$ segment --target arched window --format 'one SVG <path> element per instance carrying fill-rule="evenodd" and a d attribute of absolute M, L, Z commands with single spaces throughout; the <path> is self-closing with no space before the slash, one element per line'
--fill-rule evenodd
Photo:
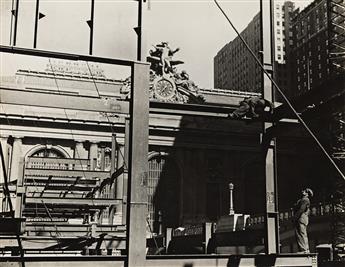
<path fill-rule="evenodd" d="M 159 233 L 160 224 L 162 224 L 163 228 L 168 227 L 175 227 L 179 225 L 180 209 L 180 200 L 181 192 L 180 191 L 181 177 L 179 168 L 174 159 L 167 155 L 159 153 L 155 153 L 149 157 L 149 165 L 148 184 L 147 188 L 148 192 L 148 205 L 149 221 L 152 231 L 156 233 Z"/>
<path fill-rule="evenodd" d="M 46 162 L 43 160 L 37 160 L 40 158 L 64 158 L 68 157 L 68 154 L 60 148 L 52 146 L 41 145 L 36 147 L 35 147 L 30 151 L 28 153 L 26 157 L 26 168 L 35 168 L 56 169 L 66 169 L 69 167 L 65 164 L 63 164 L 51 162 Z"/>
<path fill-rule="evenodd" d="M 36 157 L 53 158 L 64 158 L 64 155 L 59 151 L 55 149 L 49 148 L 51 149 L 45 148 L 42 149 L 37 151 L 30 156 L 31 157 Z"/>

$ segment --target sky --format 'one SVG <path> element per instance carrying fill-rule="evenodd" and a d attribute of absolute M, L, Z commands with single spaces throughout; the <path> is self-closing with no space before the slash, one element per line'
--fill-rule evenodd
<path fill-rule="evenodd" d="M 212 0 L 149 0 L 149 7 L 145 9 L 144 28 L 147 35 L 147 51 L 153 45 L 167 40 L 172 48 L 180 47 L 180 51 L 173 57 L 186 63 L 179 66 L 179 70 L 186 70 L 193 81 L 202 88 L 213 88 L 213 58 L 222 47 L 237 36 Z M 40 12 L 46 16 L 39 21 L 37 48 L 39 49 L 82 54 L 88 54 L 89 42 L 89 28 L 86 21 L 90 19 L 90 0 L 40 0 Z M 95 0 L 94 39 L 93 55 L 98 56 L 136 60 L 136 34 L 133 29 L 137 24 L 137 2 L 132 0 Z M 259 0 L 220 0 L 218 1 L 239 31 L 242 31 L 259 11 Z M 17 46 L 31 48 L 33 47 L 35 0 L 21 0 L 19 10 Z M 0 75 L 12 75 L 17 68 L 28 68 L 34 70 L 43 70 L 48 62 L 21 56 L 15 56 L 1 53 L 0 58 Z M 5 45 L 10 45 L 11 21 L 11 11 L 12 0 L 0 0 L 0 44 Z M 107 76 L 111 78 L 122 79 L 127 77 L 129 72 L 105 67 Z M 297 7 L 303 8 L 311 2 L 310 0 L 295 1 Z"/>

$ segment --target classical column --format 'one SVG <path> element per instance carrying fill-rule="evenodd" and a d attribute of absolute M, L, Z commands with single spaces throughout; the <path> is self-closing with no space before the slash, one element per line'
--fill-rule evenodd
<path fill-rule="evenodd" d="M 97 162 L 98 148 L 98 144 L 94 142 L 91 142 L 90 147 L 89 153 L 90 167 L 91 170 L 95 170 L 95 169 L 97 166 Z"/>
<path fill-rule="evenodd" d="M 19 173 L 19 171 L 23 171 L 19 169 L 20 167 L 20 159 L 23 155 L 22 154 L 22 138 L 20 137 L 14 137 L 14 139 L 12 147 L 12 153 L 10 166 L 11 166 L 9 177 L 9 181 L 12 181 L 17 180 Z"/>
<path fill-rule="evenodd" d="M 4 168 L 8 176 L 8 145 L 7 140 L 8 142 L 8 136 L 2 136 L 0 139 L 2 150 L 3 153 L 5 166 L 2 166 L 2 162 L 0 159 L 0 183 L 3 183 L 4 181 L 4 174 L 3 170 Z"/>
<path fill-rule="evenodd" d="M 74 156 L 75 158 L 86 159 L 88 158 L 88 153 L 85 149 L 82 141 L 76 141 L 75 149 L 74 154 Z"/>

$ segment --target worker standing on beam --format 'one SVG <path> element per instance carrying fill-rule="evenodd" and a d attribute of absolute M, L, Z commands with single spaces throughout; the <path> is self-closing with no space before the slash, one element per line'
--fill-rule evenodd
<path fill-rule="evenodd" d="M 307 232 L 307 227 L 309 222 L 310 206 L 310 198 L 313 197 L 313 192 L 311 189 L 307 188 L 302 191 L 302 195 L 301 199 L 298 200 L 295 206 L 295 235 L 297 243 L 298 248 L 298 252 L 303 253 L 310 253 Z"/>

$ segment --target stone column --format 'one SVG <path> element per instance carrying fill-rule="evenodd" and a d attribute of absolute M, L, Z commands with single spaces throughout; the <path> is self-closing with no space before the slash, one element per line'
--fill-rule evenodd
<path fill-rule="evenodd" d="M 101 144 L 100 159 L 100 167 L 101 171 L 104 171 L 105 169 L 105 150 L 106 146 L 103 144 Z"/>
<path fill-rule="evenodd" d="M 22 137 L 15 137 L 13 142 L 12 151 L 11 163 L 10 164 L 11 168 L 9 176 L 9 181 L 12 181 L 17 180 L 19 173 L 19 171 L 23 171 L 19 169 L 20 167 L 20 160 L 23 155 L 22 154 Z"/>
<path fill-rule="evenodd" d="M 1 145 L 3 152 L 5 166 L 2 165 L 2 160 L 0 160 L 0 183 L 3 183 L 4 181 L 4 174 L 3 170 L 4 168 L 8 176 L 8 145 L 7 140 L 8 142 L 8 136 L 2 136 L 0 139 Z"/>
<path fill-rule="evenodd" d="M 97 166 L 97 162 L 98 148 L 98 144 L 95 142 L 91 142 L 90 147 L 89 153 L 90 167 L 91 170 L 95 170 L 95 169 Z"/>
<path fill-rule="evenodd" d="M 75 158 L 86 159 L 88 158 L 88 153 L 85 149 L 83 143 L 83 141 L 76 141 L 75 149 L 74 154 L 74 156 Z"/>

